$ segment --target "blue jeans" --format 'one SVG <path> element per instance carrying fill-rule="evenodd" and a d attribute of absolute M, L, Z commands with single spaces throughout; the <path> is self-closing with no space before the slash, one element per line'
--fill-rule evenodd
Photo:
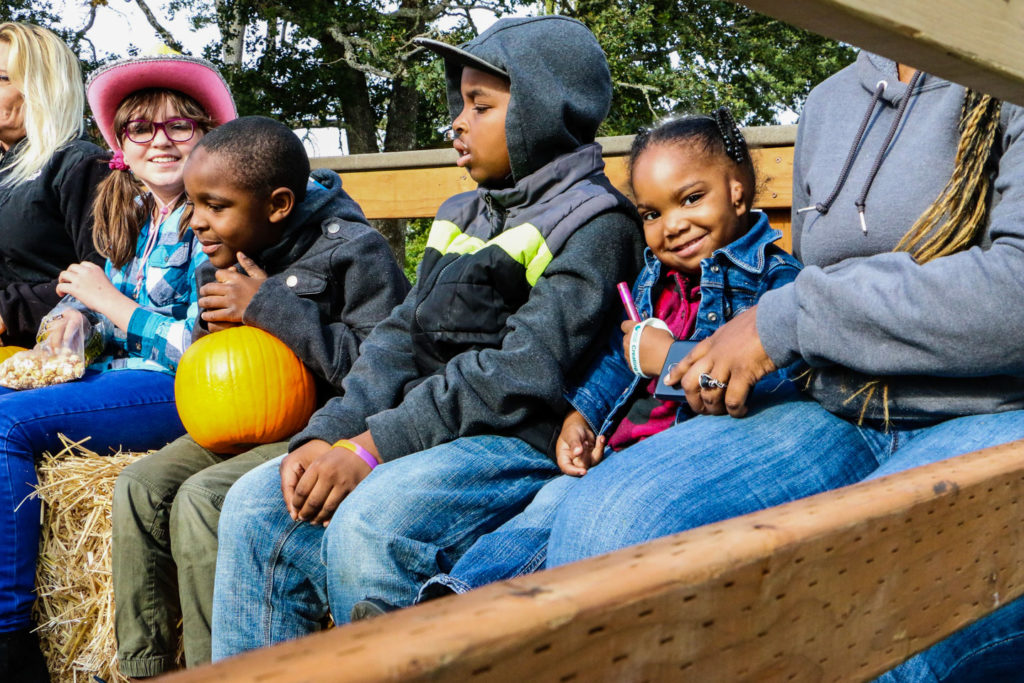
<path fill-rule="evenodd" d="M 423 601 L 453 593 L 463 593 L 493 582 L 531 573 L 543 567 L 546 559 L 548 539 L 555 516 L 562 501 L 569 496 L 580 478 L 562 474 L 544 485 L 525 509 L 493 531 L 482 536 L 462 555 L 449 572 L 438 574 L 427 581 L 420 590 L 416 601 Z"/>
<path fill-rule="evenodd" d="M 527 574 L 542 568 L 546 561 L 548 540 L 555 517 L 562 501 L 572 494 L 579 478 L 562 475 L 546 484 L 523 511 L 494 531 L 480 537 L 449 572 L 436 575 L 426 582 L 419 593 L 418 602 L 453 593 L 462 593 L 493 582 Z M 766 405 L 774 405 L 802 397 L 791 383 L 762 383 L 751 395 L 750 404 L 754 413 Z M 609 450 L 604 457 L 616 457 Z"/>
<path fill-rule="evenodd" d="M 482 436 L 461 439 L 378 466 L 342 503 L 326 529 L 290 520 L 280 494 L 279 459 L 246 473 L 230 490 L 221 513 L 213 614 L 213 660 L 292 638 L 318 629 L 330 610 L 336 623 L 346 623 L 354 603 L 368 596 L 399 606 L 412 605 L 424 580 L 448 570 L 477 537 L 494 529 L 522 510 L 539 489 L 559 473 L 557 467 L 548 457 L 517 438 Z"/>
<path fill-rule="evenodd" d="M 1024 438 L 1024 411 L 954 418 L 925 428 L 883 431 L 855 425 L 830 414 L 813 401 L 802 399 L 764 405 L 739 421 L 727 416 L 693 418 L 615 455 L 581 479 L 556 513 L 548 544 L 548 566 L 555 566 L 861 481 L 983 448 Z M 969 680 L 967 668 L 980 660 L 994 666 L 1003 655 L 1011 656 L 1024 628 L 1024 599 L 1020 599 L 899 666 L 882 680 Z"/>
<path fill-rule="evenodd" d="M 84 445 L 101 455 L 120 448 L 138 451 L 161 447 L 185 432 L 175 408 L 172 376 L 152 371 L 120 370 L 101 373 L 89 372 L 78 381 L 25 391 L 14 391 L 0 388 L 0 546 L 0 634 L 30 627 L 36 562 L 40 535 L 40 502 L 28 497 L 37 483 L 34 461 L 43 451 L 57 452 L 62 446 L 58 433 L 76 441 L 91 437 Z"/>

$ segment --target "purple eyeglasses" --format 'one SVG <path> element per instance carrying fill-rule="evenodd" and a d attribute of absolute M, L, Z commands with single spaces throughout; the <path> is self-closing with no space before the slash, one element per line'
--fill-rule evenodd
<path fill-rule="evenodd" d="M 159 122 L 142 119 L 129 120 L 123 130 L 128 139 L 138 144 L 150 143 L 155 137 L 157 129 L 162 129 L 168 139 L 174 142 L 187 142 L 193 138 L 197 124 L 193 119 L 185 117 L 170 118 L 163 122 Z"/>

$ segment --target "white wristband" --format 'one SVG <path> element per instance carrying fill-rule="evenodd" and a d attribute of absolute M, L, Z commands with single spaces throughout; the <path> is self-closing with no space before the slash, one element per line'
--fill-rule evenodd
<path fill-rule="evenodd" d="M 637 375 L 644 378 L 651 378 L 651 376 L 643 373 L 641 369 L 639 354 L 640 341 L 644 330 L 648 326 L 663 330 L 672 333 L 665 322 L 658 318 L 650 317 L 637 324 L 633 329 L 630 337 L 628 362 L 632 371 Z"/>

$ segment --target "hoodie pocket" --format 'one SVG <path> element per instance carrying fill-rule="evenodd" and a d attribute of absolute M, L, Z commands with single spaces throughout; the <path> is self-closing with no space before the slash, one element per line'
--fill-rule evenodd
<path fill-rule="evenodd" d="M 291 269 L 275 277 L 282 281 L 288 289 L 292 291 L 299 296 L 305 298 L 312 298 L 326 291 L 328 284 L 327 279 L 322 275 L 309 271 L 298 269 Z"/>

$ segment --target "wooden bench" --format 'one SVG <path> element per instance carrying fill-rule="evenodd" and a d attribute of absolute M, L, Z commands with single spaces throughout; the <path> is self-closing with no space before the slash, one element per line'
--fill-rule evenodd
<path fill-rule="evenodd" d="M 612 553 L 343 627 L 170 676 L 169 683 L 229 681 L 672 681 L 865 681 L 1024 593 L 1024 441 L 989 449 L 717 523 Z"/>
<path fill-rule="evenodd" d="M 341 174 L 346 191 L 359 203 L 367 217 L 372 219 L 433 217 L 441 203 L 452 195 L 474 189 L 476 185 L 465 170 L 454 165 L 457 156 L 452 148 L 381 154 L 367 154 L 311 159 L 314 168 L 329 168 Z M 797 126 L 763 126 L 744 129 L 759 178 L 755 207 L 766 210 L 773 226 L 785 233 L 779 244 L 787 250 L 791 250 L 790 225 L 790 210 L 792 194 L 793 145 Z M 598 139 L 603 146 L 607 175 L 617 187 L 629 195 L 626 160 L 632 135 Z"/>
<path fill-rule="evenodd" d="M 170 676 L 169 681 L 468 681 L 854 680 L 871 678 L 1024 592 L 1024 551 L 1017 528 L 1024 506 L 1024 441 L 976 453 L 703 527 L 625 550 L 477 590 Z M 341 171 L 346 187 L 372 218 L 429 217 L 444 198 L 473 186 L 448 149 L 403 154 L 324 159 L 317 163 Z M 772 213 L 772 224 L 785 230 L 784 246 L 789 247 L 793 127 L 747 129 L 762 180 L 757 205 Z M 609 176 L 621 187 L 625 184 L 624 158 L 630 138 L 603 139 Z"/>

